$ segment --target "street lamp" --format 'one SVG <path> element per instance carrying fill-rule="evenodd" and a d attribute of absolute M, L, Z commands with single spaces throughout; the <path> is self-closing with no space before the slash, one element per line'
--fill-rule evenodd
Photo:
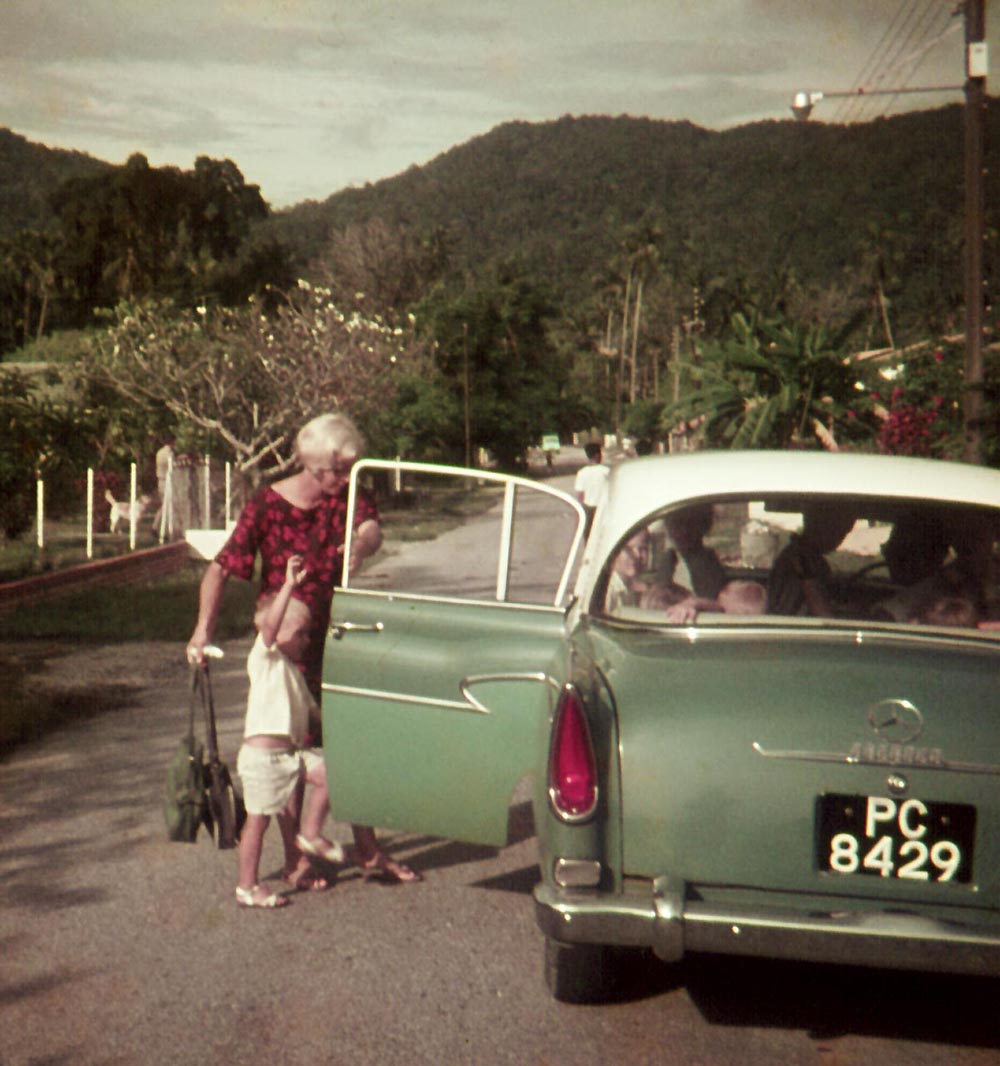
<path fill-rule="evenodd" d="M 791 109 L 796 119 L 803 121 L 809 118 L 815 104 L 826 98 L 851 98 L 889 95 L 893 96 L 910 93 L 937 93 L 964 90 L 964 85 L 945 85 L 945 86 L 867 90 L 863 88 L 847 91 L 822 92 L 818 91 L 798 91 L 793 98 Z"/>
<path fill-rule="evenodd" d="M 964 226 L 965 235 L 964 246 L 965 357 L 963 402 L 964 460 L 970 463 L 981 463 L 984 395 L 983 338 L 984 150 L 984 136 L 988 56 L 985 32 L 984 0 L 966 0 L 964 5 L 966 48 L 966 81 L 963 85 L 930 87 L 826 92 L 800 91 L 795 94 L 791 108 L 797 120 L 808 120 L 815 104 L 824 99 L 929 92 L 964 91 L 966 96 L 964 150 L 965 199 Z"/>

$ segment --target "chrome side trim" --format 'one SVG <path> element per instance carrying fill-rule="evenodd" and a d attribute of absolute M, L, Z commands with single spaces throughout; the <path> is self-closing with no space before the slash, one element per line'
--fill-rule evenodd
<path fill-rule="evenodd" d="M 396 692 L 332 684 L 324 682 L 321 687 L 324 692 L 411 705 L 432 707 L 469 713 L 490 714 L 488 709 L 479 704 L 462 701 L 413 696 Z"/>
<path fill-rule="evenodd" d="M 915 749 L 908 745 L 891 744 L 869 745 L 855 744 L 850 752 L 819 752 L 773 749 L 766 749 L 757 742 L 753 742 L 752 748 L 760 756 L 770 759 L 830 763 L 864 766 L 910 767 L 935 771 L 1000 776 L 1000 766 L 944 759 L 939 749 Z M 917 758 L 925 752 L 926 758 Z"/>
<path fill-rule="evenodd" d="M 557 693 L 561 691 L 561 684 L 550 676 L 541 672 L 532 673 L 505 673 L 490 675 L 474 675 L 462 679 L 459 686 L 462 694 L 465 699 L 474 709 L 487 714 L 491 713 L 490 709 L 483 704 L 469 691 L 474 684 L 503 681 L 531 681 L 549 684 Z"/>
<path fill-rule="evenodd" d="M 870 627 L 831 622 L 826 619 L 798 618 L 794 622 L 775 616 L 760 616 L 752 622 L 721 619 L 706 624 L 657 622 L 596 614 L 592 616 L 595 622 L 613 629 L 644 630 L 665 638 L 691 644 L 703 641 L 728 640 L 774 640 L 899 647 L 927 645 L 933 648 L 959 648 L 964 652 L 977 652 L 993 656 L 1000 654 L 1000 641 L 994 635 L 973 629 L 961 635 L 916 632 L 917 626 Z"/>

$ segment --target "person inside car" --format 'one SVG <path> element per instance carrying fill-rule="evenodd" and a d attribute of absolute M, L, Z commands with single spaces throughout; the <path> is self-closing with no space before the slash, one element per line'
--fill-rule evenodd
<path fill-rule="evenodd" d="M 660 584 L 651 586 L 643 593 L 639 606 L 664 610 L 667 622 L 687 624 L 697 621 L 698 615 L 705 611 L 749 616 L 765 614 L 767 603 L 767 590 L 758 582 L 746 580 L 732 580 L 723 585 L 715 599 L 694 596 L 680 586 Z"/>
<path fill-rule="evenodd" d="M 647 587 L 645 577 L 650 561 L 650 536 L 647 528 L 642 528 L 631 536 L 623 545 L 616 556 L 608 582 L 605 598 L 605 611 L 609 614 L 616 614 L 621 607 L 637 606 Z"/>
<path fill-rule="evenodd" d="M 712 600 L 717 596 L 726 582 L 724 570 L 715 551 L 703 543 L 713 523 L 714 513 L 712 504 L 695 504 L 673 512 L 665 517 L 665 529 L 671 545 L 666 551 L 657 569 L 657 580 L 683 586 L 696 596 Z"/>
<path fill-rule="evenodd" d="M 854 526 L 856 518 L 854 511 L 844 501 L 815 501 L 803 507 L 802 531 L 794 536 L 776 559 L 769 578 L 767 610 L 769 614 L 821 617 L 834 617 L 831 593 L 832 571 L 825 556 L 837 548 Z"/>

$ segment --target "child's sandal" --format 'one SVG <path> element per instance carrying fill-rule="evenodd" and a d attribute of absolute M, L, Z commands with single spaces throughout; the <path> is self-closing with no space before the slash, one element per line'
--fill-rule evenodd
<path fill-rule="evenodd" d="M 261 897 L 258 892 L 266 891 L 259 884 L 247 889 L 237 886 L 235 890 L 236 901 L 239 906 L 247 908 L 254 908 L 273 909 L 287 906 L 290 901 L 285 897 L 273 892 Z"/>

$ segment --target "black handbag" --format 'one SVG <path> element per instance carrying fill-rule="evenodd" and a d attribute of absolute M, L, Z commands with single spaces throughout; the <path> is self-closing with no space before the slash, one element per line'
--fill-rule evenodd
<path fill-rule="evenodd" d="M 234 786 L 228 765 L 219 758 L 214 708 L 208 664 L 193 668 L 187 735 L 182 738 L 178 750 L 168 767 L 164 812 L 169 840 L 192 843 L 196 841 L 199 829 L 203 824 L 221 850 L 237 845 L 246 816 L 242 797 Z M 194 736 L 195 707 L 200 702 L 203 708 L 206 741 L 204 745 Z"/>
<path fill-rule="evenodd" d="M 214 833 L 217 846 L 221 849 L 234 848 L 237 844 L 247 815 L 242 797 L 235 789 L 228 766 L 219 757 L 214 707 L 208 666 L 207 662 L 195 670 L 194 688 L 200 691 L 205 717 L 206 747 L 204 761 L 204 772 L 208 811 L 206 826 L 210 833 Z"/>

